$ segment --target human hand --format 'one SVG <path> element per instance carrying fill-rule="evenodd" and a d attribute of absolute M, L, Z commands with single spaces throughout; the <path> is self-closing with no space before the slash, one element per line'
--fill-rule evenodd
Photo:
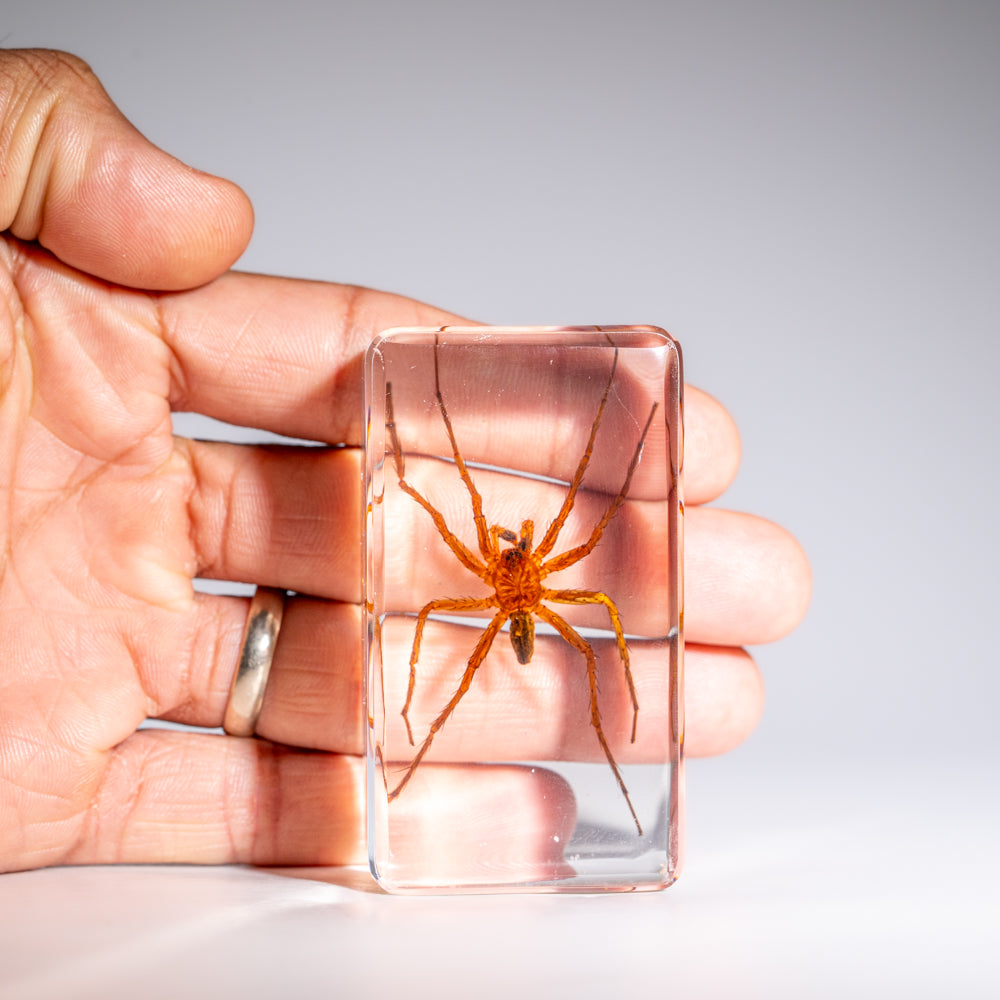
<path fill-rule="evenodd" d="M 4 512 L 0 575 L 0 871 L 70 863 L 165 861 L 342 864 L 364 860 L 360 597 L 361 355 L 372 337 L 387 326 L 448 324 L 454 317 L 410 300 L 362 289 L 228 272 L 253 228 L 250 203 L 234 185 L 190 170 L 150 145 L 123 119 L 83 64 L 55 53 L 0 52 L 0 282 L 0 500 Z M 757 668 L 740 646 L 774 640 L 796 625 L 808 599 L 808 569 L 798 546 L 781 528 L 755 517 L 699 506 L 724 492 L 738 465 L 738 435 L 731 419 L 710 396 L 686 389 L 686 753 L 719 754 L 743 740 L 758 720 L 763 696 Z M 198 576 L 291 589 L 256 739 L 139 727 L 149 717 L 211 728 L 221 724 L 247 612 L 247 599 L 198 593 L 191 582 Z M 343 448 L 262 447 L 191 441 L 173 437 L 170 413 L 185 410 Z M 474 795 L 458 771 L 441 771 L 444 795 Z"/>

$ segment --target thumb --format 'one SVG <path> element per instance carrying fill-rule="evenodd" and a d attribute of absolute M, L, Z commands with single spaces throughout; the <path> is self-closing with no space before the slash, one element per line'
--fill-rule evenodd
<path fill-rule="evenodd" d="M 74 56 L 45 50 L 0 51 L 0 228 L 25 241 L 35 240 L 68 265 L 108 281 L 151 290 L 181 289 L 206 283 L 229 268 L 246 247 L 254 218 L 248 197 L 232 183 L 191 169 L 150 144 L 119 112 L 89 68 Z"/>

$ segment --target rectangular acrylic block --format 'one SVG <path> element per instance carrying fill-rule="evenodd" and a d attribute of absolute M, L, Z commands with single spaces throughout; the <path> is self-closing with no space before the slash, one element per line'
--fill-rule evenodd
<path fill-rule="evenodd" d="M 373 875 L 389 891 L 622 890 L 662 888 L 679 873 L 682 811 L 682 384 L 679 346 L 654 327 L 526 328 L 449 328 L 388 330 L 371 345 L 366 358 L 365 560 L 364 565 L 368 849 Z"/>

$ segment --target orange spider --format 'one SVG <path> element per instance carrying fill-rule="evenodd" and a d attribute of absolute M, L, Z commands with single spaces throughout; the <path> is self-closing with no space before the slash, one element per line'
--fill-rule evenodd
<path fill-rule="evenodd" d="M 405 465 L 393 414 L 391 383 L 386 386 L 386 424 L 391 440 L 399 486 L 429 514 L 437 530 L 459 561 L 494 591 L 485 598 L 441 598 L 430 601 L 419 611 L 411 654 L 408 690 L 402 714 L 411 746 L 415 745 L 408 715 L 416 684 L 416 670 L 425 623 L 431 613 L 497 609 L 472 652 L 457 690 L 434 721 L 401 780 L 388 797 L 391 802 L 403 791 L 440 731 L 467 691 L 502 627 L 509 622 L 510 641 L 520 664 L 530 663 L 534 649 L 534 616 L 546 623 L 585 657 L 589 687 L 590 722 L 630 810 L 640 837 L 643 831 L 619 768 L 605 734 L 599 709 L 596 658 L 590 643 L 565 620 L 542 602 L 571 605 L 599 604 L 608 609 L 633 708 L 631 742 L 635 742 L 639 706 L 630 667 L 629 654 L 618 609 L 612 599 L 601 591 L 548 589 L 542 581 L 551 574 L 570 567 L 591 553 L 602 537 L 603 531 L 624 503 L 658 404 L 653 404 L 629 464 L 623 484 L 583 544 L 548 558 L 570 513 L 587 468 L 617 368 L 618 348 L 591 428 L 588 442 L 558 513 L 537 546 L 533 547 L 534 521 L 524 520 L 519 534 L 500 525 L 487 526 L 480 495 L 461 455 L 440 387 L 438 356 L 439 341 L 436 337 L 434 349 L 435 392 L 457 468 L 470 496 L 480 554 L 478 558 L 448 527 L 442 514 L 405 479 Z"/>

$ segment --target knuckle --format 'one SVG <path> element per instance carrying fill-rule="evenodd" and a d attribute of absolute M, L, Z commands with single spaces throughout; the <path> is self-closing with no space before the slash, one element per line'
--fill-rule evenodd
<path fill-rule="evenodd" d="M 0 189 L 0 230 L 9 230 L 22 239 L 36 239 L 42 221 L 43 199 L 58 153 L 45 139 L 57 117 L 61 127 L 89 131 L 89 122 L 94 112 L 109 105 L 109 101 L 95 74 L 83 60 L 66 52 L 36 49 L 0 52 L 0 164 L 5 180 Z"/>
<path fill-rule="evenodd" d="M 36 92 L 56 95 L 78 92 L 81 86 L 87 89 L 101 88 L 96 75 L 85 61 L 70 53 L 56 50 L 37 49 L 0 52 L 0 93 Z"/>

